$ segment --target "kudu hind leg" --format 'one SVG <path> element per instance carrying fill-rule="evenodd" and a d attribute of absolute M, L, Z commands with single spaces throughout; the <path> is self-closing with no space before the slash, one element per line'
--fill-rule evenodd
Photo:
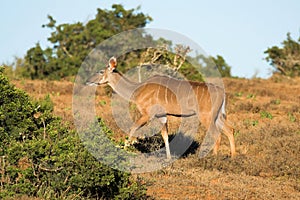
<path fill-rule="evenodd" d="M 218 118 L 217 123 L 218 130 L 226 135 L 229 141 L 231 153 L 231 157 L 233 158 L 234 157 L 236 153 L 235 149 L 234 134 L 234 130 L 232 126 L 230 125 L 229 124 L 225 117 L 222 116 L 221 118 Z M 220 135 L 217 141 L 213 151 L 216 156 L 220 145 L 221 139 L 221 135 Z"/>
<path fill-rule="evenodd" d="M 199 115 L 199 119 L 201 123 L 206 129 L 206 135 L 201 145 L 200 150 L 200 157 L 203 157 L 207 155 L 212 148 L 213 148 L 213 153 L 216 154 L 219 148 L 221 140 L 221 136 L 219 133 L 215 123 L 212 123 L 212 116 L 210 115 L 203 116 Z M 219 136 L 215 136 L 215 134 L 219 134 Z"/>
<path fill-rule="evenodd" d="M 228 124 L 229 123 L 225 120 L 224 126 L 223 128 L 223 132 L 227 137 L 229 141 L 230 145 L 231 155 L 232 159 L 236 154 L 235 144 L 234 133 L 234 128 Z"/>
<path fill-rule="evenodd" d="M 215 123 L 211 123 L 211 124 L 207 130 L 207 132 L 202 143 L 200 147 L 200 152 L 199 156 L 200 158 L 204 158 L 212 149 L 215 149 L 215 146 L 220 144 L 217 143 L 220 141 L 220 134 Z"/>
<path fill-rule="evenodd" d="M 159 119 L 160 121 L 163 125 L 161 132 L 161 134 L 163 138 L 165 144 L 166 152 L 167 159 L 169 160 L 171 159 L 170 146 L 169 148 L 168 132 L 167 122 L 167 118 L 165 115 L 164 117 L 160 117 Z"/>
<path fill-rule="evenodd" d="M 221 134 L 216 141 L 216 143 L 213 150 L 213 154 L 216 155 L 218 154 L 219 146 L 220 148 L 221 138 Z"/>

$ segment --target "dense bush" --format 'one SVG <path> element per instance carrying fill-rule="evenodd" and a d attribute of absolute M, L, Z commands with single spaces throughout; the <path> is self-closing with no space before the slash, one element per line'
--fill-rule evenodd
<path fill-rule="evenodd" d="M 82 198 L 97 199 L 101 198 L 106 199 L 140 199 L 145 197 L 145 190 L 144 186 L 130 176 L 130 174 L 111 169 L 97 161 L 83 146 L 79 138 L 75 132 L 62 123 L 60 119 L 52 114 L 53 105 L 48 95 L 44 100 L 37 102 L 32 101 L 26 93 L 14 87 L 3 74 L 3 67 L 0 70 L 0 160 L 0 199 L 21 195 L 25 195 L 39 197 L 43 199 L 63 199 L 67 198 L 82 199 Z"/>

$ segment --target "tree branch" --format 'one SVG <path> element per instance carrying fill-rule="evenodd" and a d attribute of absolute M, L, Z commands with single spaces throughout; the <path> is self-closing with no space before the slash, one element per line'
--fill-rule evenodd
<path fill-rule="evenodd" d="M 63 169 L 65 167 L 60 167 L 55 169 L 51 169 L 44 167 L 40 164 L 39 166 L 39 170 L 40 169 L 44 171 L 53 172 L 57 172 Z"/>
<path fill-rule="evenodd" d="M 63 51 L 70 57 L 72 58 L 73 57 L 68 51 L 65 46 L 61 46 Z"/>

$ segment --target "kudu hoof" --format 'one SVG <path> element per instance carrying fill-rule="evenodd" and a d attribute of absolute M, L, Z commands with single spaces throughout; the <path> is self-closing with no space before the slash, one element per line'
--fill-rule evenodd
<path fill-rule="evenodd" d="M 127 147 L 129 147 L 135 144 L 136 142 L 137 144 L 137 140 L 135 139 L 126 139 L 125 142 L 125 146 L 124 144 L 125 149 Z"/>

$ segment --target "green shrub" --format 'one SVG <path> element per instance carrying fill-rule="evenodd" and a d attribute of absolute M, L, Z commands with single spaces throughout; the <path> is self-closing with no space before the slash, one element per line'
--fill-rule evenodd
<path fill-rule="evenodd" d="M 10 84 L 8 80 L 3 74 L 3 69 L 2 67 L 0 78 L 0 127 L 0 154 L 5 154 L 7 145 L 12 141 L 21 141 L 26 138 L 33 138 L 35 133 L 39 129 L 33 116 L 35 110 L 34 105 L 29 99 L 29 96 L 24 92 L 20 90 L 15 88 Z"/>
<path fill-rule="evenodd" d="M 145 187 L 138 181 L 133 179 L 130 174 L 115 170 L 97 161 L 83 146 L 76 132 L 63 124 L 60 118 L 56 117 L 52 114 L 53 106 L 49 95 L 43 100 L 36 102 L 32 101 L 27 94 L 11 85 L 3 73 L 3 68 L 0 68 L 0 158 L 0 199 L 5 198 L 15 197 L 19 195 L 25 195 L 37 197 L 44 199 L 68 199 L 66 198 L 79 199 L 85 198 L 92 199 L 141 199 L 145 198 Z"/>
<path fill-rule="evenodd" d="M 294 113 L 289 112 L 288 115 L 289 120 L 292 122 L 296 122 L 296 117 L 292 114 Z"/>
<path fill-rule="evenodd" d="M 273 119 L 273 115 L 270 113 L 266 111 L 261 111 L 260 114 L 261 118 L 264 118 Z"/>

